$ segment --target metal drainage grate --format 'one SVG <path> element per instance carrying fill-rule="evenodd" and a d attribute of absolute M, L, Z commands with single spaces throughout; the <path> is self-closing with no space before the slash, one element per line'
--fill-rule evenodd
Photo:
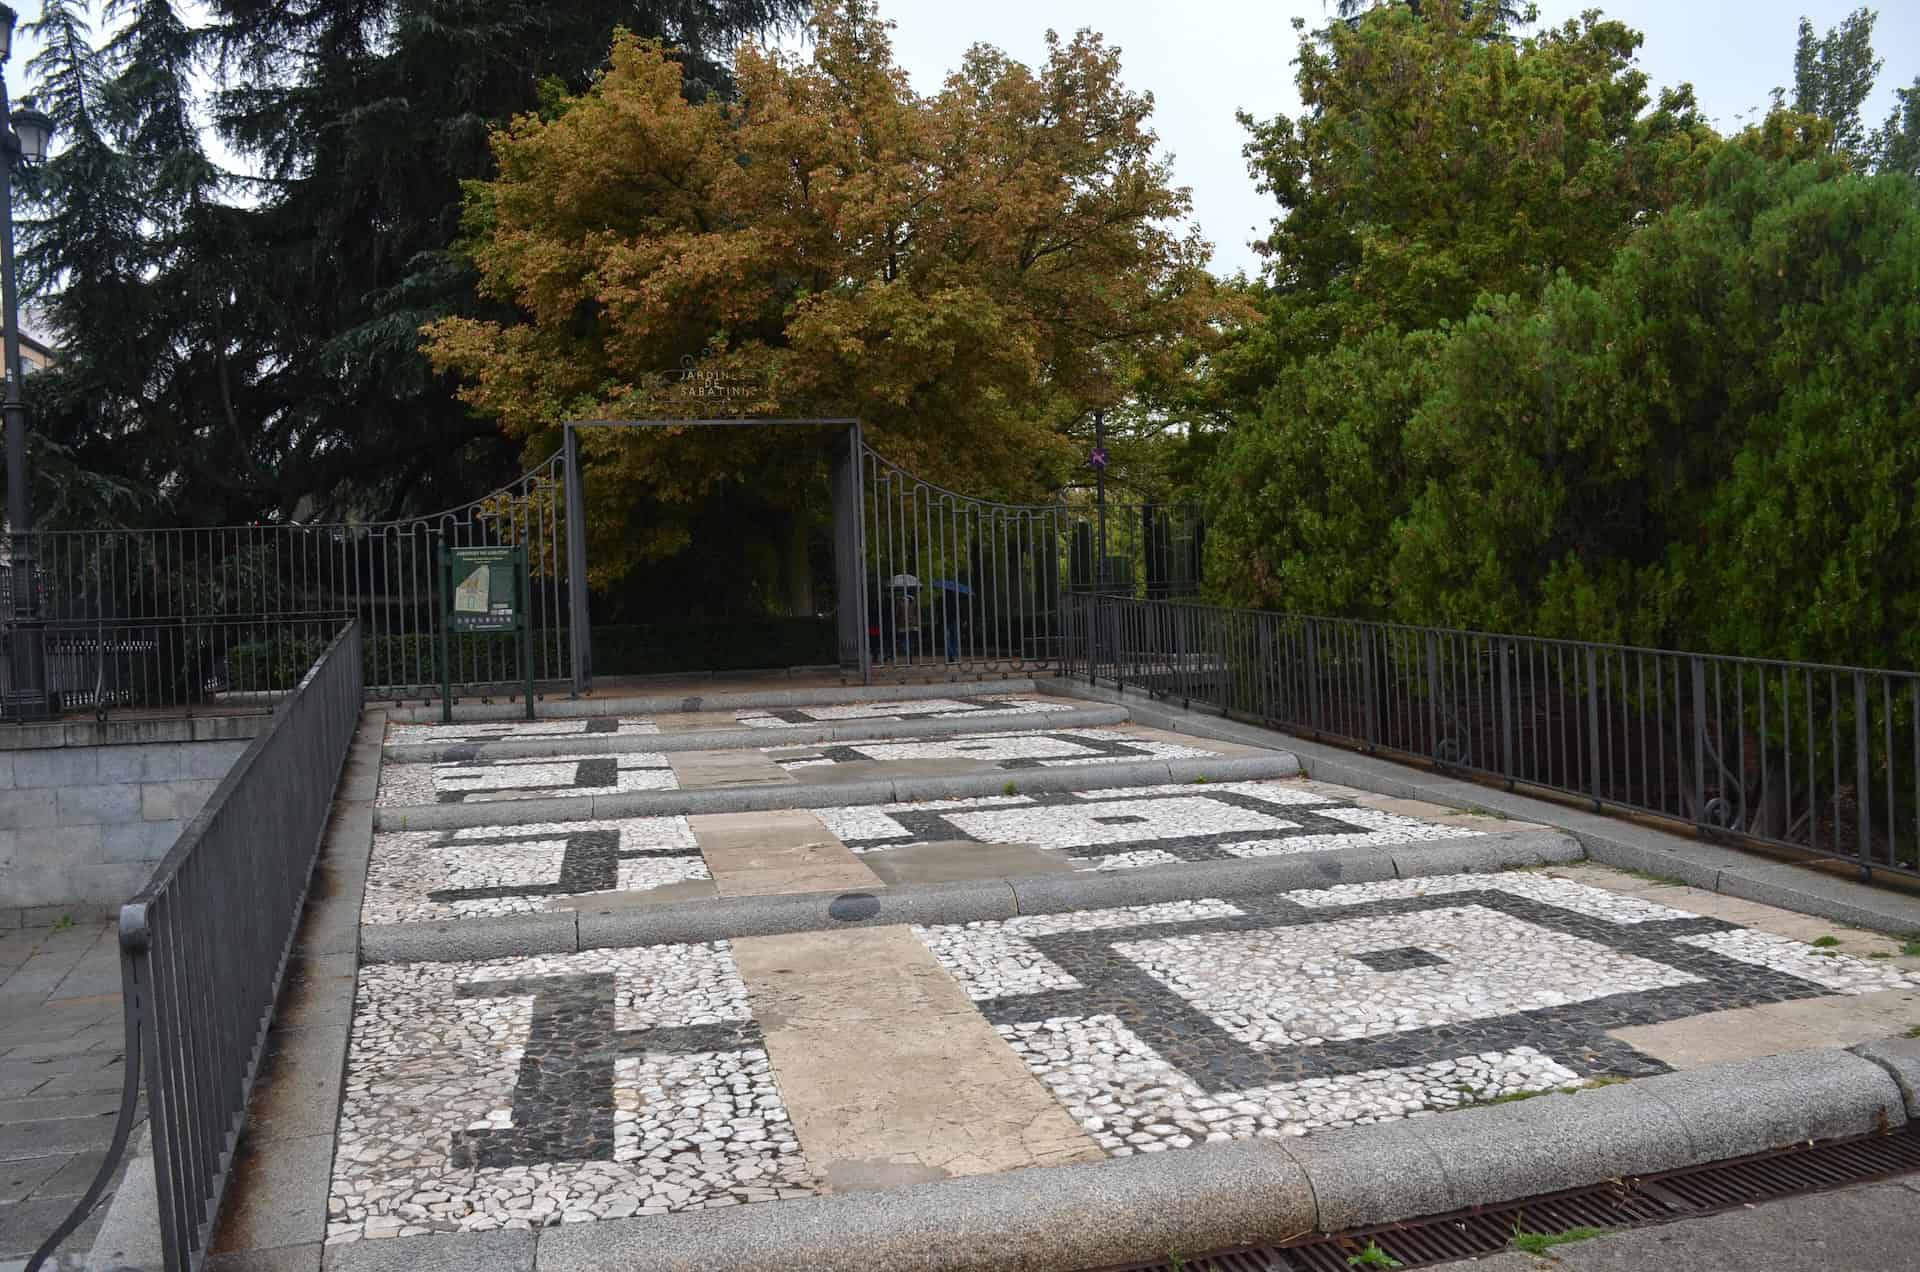
<path fill-rule="evenodd" d="M 1286 1242 L 1114 1267 L 1106 1272 L 1353 1272 L 1349 1261 L 1372 1242 L 1407 1269 L 1492 1254 L 1507 1249 L 1515 1231 L 1556 1234 L 1582 1227 L 1625 1228 L 1691 1217 L 1788 1196 L 1815 1192 L 1920 1171 L 1920 1123 L 1895 1133 L 1820 1142 L 1653 1175 L 1614 1181 L 1518 1201 L 1330 1235 L 1313 1234 Z"/>

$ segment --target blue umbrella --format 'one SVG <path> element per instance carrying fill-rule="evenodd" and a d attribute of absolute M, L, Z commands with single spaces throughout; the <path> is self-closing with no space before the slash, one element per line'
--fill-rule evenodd
<path fill-rule="evenodd" d="M 972 595 L 972 589 L 965 584 L 952 580 L 936 580 L 933 586 L 938 589 L 962 595 Z"/>

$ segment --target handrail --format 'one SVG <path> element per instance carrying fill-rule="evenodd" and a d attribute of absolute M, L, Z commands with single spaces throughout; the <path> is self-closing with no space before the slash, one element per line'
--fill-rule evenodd
<path fill-rule="evenodd" d="M 26 1265 L 37 1272 L 94 1208 L 125 1155 L 143 1081 L 148 1095 L 163 1254 L 168 1272 L 200 1268 L 230 1178 L 234 1155 L 342 767 L 357 725 L 364 693 L 358 620 L 346 620 L 275 713 L 269 728 L 254 738 L 119 917 L 127 1070 L 112 1146 L 85 1195 Z M 220 949 L 209 948 L 217 930 Z"/>

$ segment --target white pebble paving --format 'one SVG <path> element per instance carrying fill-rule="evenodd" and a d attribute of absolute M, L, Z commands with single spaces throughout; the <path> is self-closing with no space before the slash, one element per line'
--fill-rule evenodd
<path fill-rule="evenodd" d="M 461 998 L 460 987 L 469 983 L 605 972 L 614 975 L 617 1029 L 737 1022 L 748 1018 L 747 996 L 726 941 L 449 964 L 383 964 L 362 968 L 329 1199 L 328 1245 L 388 1236 L 550 1226 L 558 1223 L 712 1208 L 809 1194 L 815 1189 L 763 1049 L 625 1056 L 614 1062 L 614 1160 L 553 1162 L 513 1167 L 455 1167 L 450 1160 L 453 1132 L 511 1125 L 513 1092 L 531 1023 L 532 996 Z"/>

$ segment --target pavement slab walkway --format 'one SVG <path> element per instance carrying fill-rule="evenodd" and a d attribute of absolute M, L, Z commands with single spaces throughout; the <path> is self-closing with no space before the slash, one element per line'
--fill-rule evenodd
<path fill-rule="evenodd" d="M 118 945 L 113 924 L 91 923 L 0 932 L 0 1269 L 18 1268 L 66 1216 L 92 1183 L 112 1139 L 125 1073 Z M 98 1209 L 61 1248 L 64 1256 L 84 1255 L 103 1214 Z"/>

